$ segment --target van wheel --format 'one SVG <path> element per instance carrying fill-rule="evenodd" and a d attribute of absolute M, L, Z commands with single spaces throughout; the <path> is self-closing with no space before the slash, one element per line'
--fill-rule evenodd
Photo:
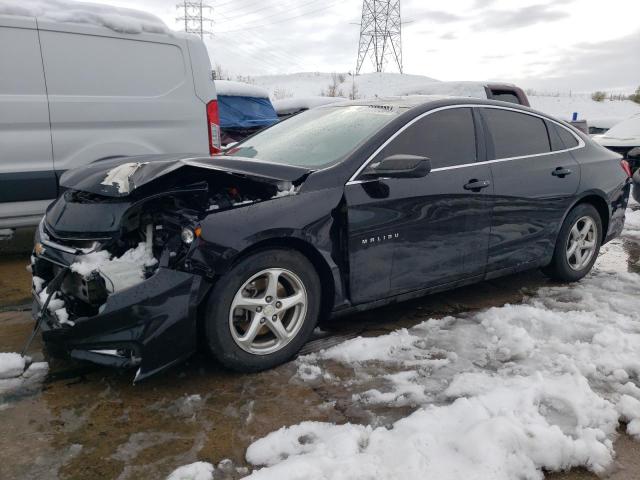
<path fill-rule="evenodd" d="M 597 210 L 591 204 L 579 204 L 570 211 L 564 222 L 557 239 L 552 262 L 542 271 L 554 280 L 574 282 L 584 277 L 592 268 L 597 258 L 601 244 L 602 234 L 602 221 Z"/>
<path fill-rule="evenodd" d="M 295 355 L 307 341 L 316 325 L 320 311 L 321 287 L 319 278 L 312 264 L 300 252 L 270 249 L 252 254 L 244 259 L 218 280 L 209 297 L 205 320 L 205 332 L 209 349 L 215 358 L 228 368 L 243 372 L 255 372 L 271 368 L 285 362 Z"/>

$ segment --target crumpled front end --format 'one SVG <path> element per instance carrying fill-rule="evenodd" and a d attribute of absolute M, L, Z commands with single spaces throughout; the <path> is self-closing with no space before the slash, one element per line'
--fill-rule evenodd
<path fill-rule="evenodd" d="M 54 351 L 61 352 L 79 360 L 84 360 L 107 366 L 127 368 L 137 367 L 136 381 L 141 380 L 191 355 L 196 349 L 197 307 L 208 290 L 210 282 L 202 276 L 171 265 L 170 255 L 159 255 L 147 252 L 147 243 L 143 242 L 119 256 L 113 255 L 107 249 L 92 251 L 88 249 L 73 252 L 73 242 L 59 240 L 46 233 L 44 222 L 36 236 L 36 248 L 32 257 L 33 285 L 33 317 L 40 322 L 44 342 Z M 109 241 L 92 241 L 93 249 Z"/>
<path fill-rule="evenodd" d="M 216 278 L 216 272 L 197 254 L 202 245 L 200 224 L 203 219 L 215 213 L 294 193 L 296 186 L 289 178 L 263 178 L 249 170 L 253 165 L 242 163 L 244 170 L 239 175 L 228 166 L 191 161 L 133 162 L 124 161 L 106 163 L 102 172 L 96 165 L 88 168 L 83 184 L 81 171 L 70 175 L 86 188 L 79 190 L 66 183 L 68 190 L 50 207 L 37 232 L 32 260 L 33 282 L 33 316 L 39 324 L 46 344 L 75 358 L 114 367 L 138 367 L 137 381 L 190 356 L 197 348 L 197 309 Z"/>

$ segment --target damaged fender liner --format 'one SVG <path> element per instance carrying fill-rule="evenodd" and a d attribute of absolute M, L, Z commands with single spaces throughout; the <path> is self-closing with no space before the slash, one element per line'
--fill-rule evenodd
<path fill-rule="evenodd" d="M 110 296 L 101 312 L 97 316 L 76 318 L 74 327 L 58 327 L 53 317 L 47 313 L 42 326 L 43 342 L 65 350 L 71 357 L 113 367 L 127 367 L 140 366 L 134 381 L 140 381 L 186 358 L 196 351 L 197 307 L 211 285 L 198 275 L 160 267 L 153 276 L 139 284 Z M 33 316 L 39 313 L 38 303 L 34 301 Z M 127 351 L 132 355 L 119 355 L 117 351 Z"/>

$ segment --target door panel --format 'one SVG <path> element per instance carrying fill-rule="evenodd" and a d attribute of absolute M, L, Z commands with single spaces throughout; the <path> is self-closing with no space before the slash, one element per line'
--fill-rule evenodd
<path fill-rule="evenodd" d="M 463 168 L 434 171 L 424 179 L 389 179 L 346 185 L 346 196 L 348 211 L 350 282 L 353 303 L 361 303 L 405 292 L 452 282 L 468 277 L 483 274 L 486 264 L 490 224 L 492 187 L 476 192 L 465 190 L 464 186 L 470 179 L 491 179 L 489 166 L 479 164 Z"/>
<path fill-rule="evenodd" d="M 566 211 L 570 205 L 579 186 L 580 176 L 579 166 L 569 151 L 551 152 L 552 148 L 546 124 L 541 118 L 520 112 L 482 108 L 482 114 L 487 124 L 489 157 L 499 159 L 490 163 L 495 189 L 487 271 L 495 271 L 530 264 L 540 265 L 549 260 L 554 250 L 556 234 Z"/>
<path fill-rule="evenodd" d="M 489 253 L 488 271 L 506 268 L 532 262 L 541 262 L 552 254 L 555 244 L 555 237 L 565 213 L 572 201 L 579 184 L 579 166 L 569 152 L 561 152 L 548 155 L 495 163 L 491 165 L 495 186 L 495 194 Z M 561 166 L 572 170 L 571 174 L 563 178 L 553 176 L 552 172 Z"/>
<path fill-rule="evenodd" d="M 37 29 L 35 31 L 35 20 L 13 20 L 3 19 L 0 28 L 0 144 L 1 148 L 0 163 L 0 202 L 28 202 L 55 198 L 57 191 L 56 179 L 53 168 L 48 104 Z M 15 217 L 33 213 L 29 211 L 0 212 L 0 218 L 9 213 Z M 44 212 L 39 203 L 36 215 Z"/>

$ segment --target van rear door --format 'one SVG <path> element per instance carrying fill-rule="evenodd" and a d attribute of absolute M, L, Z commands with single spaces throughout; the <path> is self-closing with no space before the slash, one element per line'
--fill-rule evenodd
<path fill-rule="evenodd" d="M 42 215 L 46 206 L 58 194 L 53 166 L 48 104 L 38 33 L 35 20 L 28 18 L 0 17 L 0 226 L 15 227 L 34 223 L 33 217 Z"/>

